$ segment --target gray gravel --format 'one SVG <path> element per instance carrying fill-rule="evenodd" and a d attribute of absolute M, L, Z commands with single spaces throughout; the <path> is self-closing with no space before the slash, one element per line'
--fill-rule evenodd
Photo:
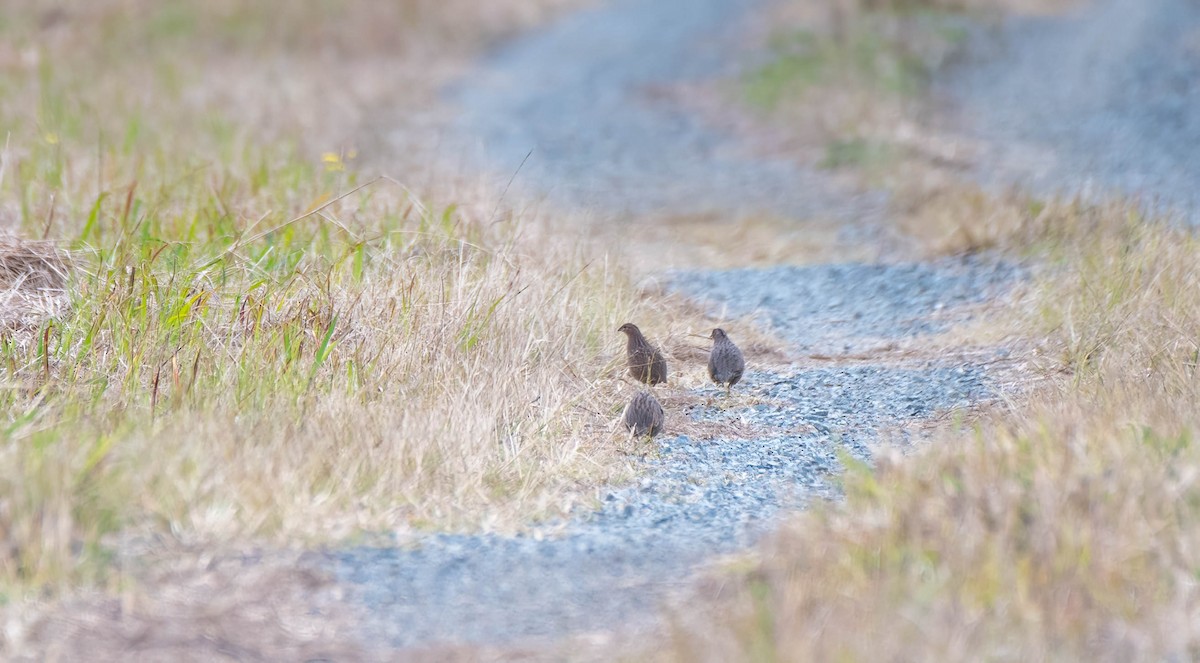
<path fill-rule="evenodd" d="M 784 333 L 798 351 L 828 354 L 859 352 L 876 347 L 880 341 L 943 331 L 953 322 L 961 322 L 960 314 L 945 318 L 942 314 L 957 306 L 982 302 L 1002 292 L 1022 271 L 1015 265 L 975 256 L 928 263 L 894 264 L 846 264 L 719 271 L 682 272 L 674 275 L 675 288 L 696 298 L 722 302 L 717 312 L 725 316 L 759 316 Z"/>
<path fill-rule="evenodd" d="M 867 365 L 796 369 L 781 373 L 749 372 L 737 390 L 765 402 L 750 406 L 707 406 L 668 414 L 668 433 L 657 440 L 660 452 L 637 485 L 603 492 L 599 510 L 579 512 L 563 527 L 535 530 L 527 536 L 430 536 L 412 548 L 362 548 L 336 552 L 329 558 L 338 575 L 370 610 L 371 619 L 362 625 L 366 638 L 400 647 L 443 642 L 491 643 L 648 623 L 673 592 L 684 585 L 697 564 L 747 545 L 772 526 L 779 511 L 837 495 L 838 450 L 867 460 L 881 430 L 992 398 L 982 366 L 929 364 L 902 367 Z M 836 335 L 848 339 L 908 337 L 937 330 L 943 323 L 928 317 L 979 299 L 1014 279 L 1019 272 L 1003 264 L 977 260 L 894 266 L 842 265 L 678 276 L 677 283 L 715 306 L 749 310 L 760 304 L 770 311 L 775 329 L 801 347 L 829 344 Z M 669 435 L 671 420 L 686 417 L 741 420 L 770 431 L 760 438 L 701 440 Z"/>
<path fill-rule="evenodd" d="M 937 89 L 953 112 L 946 118 L 950 125 L 984 142 L 988 148 L 979 160 L 978 174 L 983 180 L 1002 185 L 1018 184 L 1043 193 L 1067 193 L 1096 197 L 1114 189 L 1177 209 L 1200 223 L 1200 45 L 1200 4 L 1193 0 L 1093 0 L 1064 17 L 1013 19 L 992 38 L 980 32 L 968 61 L 942 78 Z"/>

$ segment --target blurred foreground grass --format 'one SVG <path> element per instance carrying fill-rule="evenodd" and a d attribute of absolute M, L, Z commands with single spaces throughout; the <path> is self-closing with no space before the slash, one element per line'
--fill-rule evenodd
<path fill-rule="evenodd" d="M 615 381 L 602 378 L 614 329 L 638 304 L 627 280 L 576 242 L 555 239 L 543 218 L 515 216 L 468 187 L 413 191 L 401 181 L 425 175 L 421 164 L 399 163 L 388 178 L 364 177 L 356 166 L 363 110 L 385 105 L 398 114 L 427 98 L 442 72 L 500 33 L 521 27 L 561 2 L 320 2 L 77 2 L 56 6 L 9 0 L 0 19 L 0 220 L 5 228 L 0 382 L 0 602 L 29 588 L 62 587 L 104 579 L 113 548 L 122 538 L 167 534 L 185 544 L 218 544 L 249 539 L 328 540 L 409 527 L 503 526 L 570 507 L 582 488 L 621 475 L 628 466 L 605 456 L 609 412 L 591 403 L 617 401 Z"/>

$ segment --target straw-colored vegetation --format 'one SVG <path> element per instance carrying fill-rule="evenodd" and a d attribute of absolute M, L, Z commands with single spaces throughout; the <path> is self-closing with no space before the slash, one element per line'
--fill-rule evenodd
<path fill-rule="evenodd" d="M 431 52 L 447 68 L 497 32 L 518 28 L 561 1 L 522 3 L 406 2 L 257 3 L 111 2 L 5 3 L 0 28 L 0 218 L 11 237 L 3 244 L 0 364 L 0 602 L 25 589 L 100 580 L 120 538 L 150 533 L 190 544 L 265 540 L 314 541 L 425 527 L 504 527 L 587 500 L 589 486 L 630 472 L 610 432 L 625 396 L 611 361 L 622 346 L 615 327 L 634 315 L 664 335 L 666 326 L 608 258 L 545 233 L 545 219 L 504 209 L 495 191 L 406 186 L 430 178 L 422 163 L 386 161 L 386 147 L 371 153 L 357 113 L 384 103 L 399 121 L 439 80 L 422 66 Z M 367 176 L 358 164 L 367 159 L 390 178 Z"/>
<path fill-rule="evenodd" d="M 863 132 L 889 120 L 928 83 L 931 75 L 959 56 L 970 33 L 965 19 L 984 21 L 1015 13 L 1062 11 L 1072 4 L 1067 0 L 836 0 L 829 2 L 784 2 L 774 9 L 767 44 L 777 57 L 743 77 L 743 91 L 751 104 L 795 125 L 798 119 L 806 132 L 830 135 L 843 141 L 830 152 L 829 159 L 836 165 L 848 159 L 882 158 L 888 146 L 871 144 Z"/>
<path fill-rule="evenodd" d="M 913 114 L 924 103 L 919 92 L 940 61 L 912 57 L 932 42 L 953 46 L 954 34 L 928 29 L 955 16 L 862 4 L 799 43 L 777 63 L 785 74 L 765 85 L 772 102 L 763 107 L 756 77 L 745 81 L 748 97 L 774 119 L 792 118 L 800 141 L 825 145 L 825 166 L 850 169 L 892 191 L 896 228 L 923 254 L 999 249 L 1037 266 L 1032 286 L 1022 298 L 991 313 L 988 336 L 1006 336 L 1036 386 L 999 407 L 934 433 L 932 442 L 916 454 L 881 457 L 875 467 L 851 466 L 844 478 L 847 500 L 797 516 L 752 556 L 714 575 L 708 608 L 677 614 L 671 658 L 681 660 L 1191 660 L 1200 652 L 1197 537 L 1200 503 L 1196 372 L 1200 355 L 1200 272 L 1195 259 L 1200 239 L 1166 219 L 1146 219 L 1134 205 L 1045 204 L 1020 194 L 994 195 L 964 181 L 953 141 L 922 129 Z"/>
<path fill-rule="evenodd" d="M 797 158 L 818 167 L 850 173 L 869 186 L 889 191 L 897 244 L 914 256 L 942 255 L 991 248 L 1038 211 L 1034 202 L 1016 193 L 997 197 L 962 179 L 961 172 L 978 158 L 974 144 L 963 137 L 945 134 L 927 121 L 931 108 L 927 90 L 934 77 L 962 56 L 972 34 L 970 28 L 1014 13 L 1061 12 L 1076 4 L 1070 1 L 1024 2 L 1017 0 L 850 0 L 827 3 L 781 3 L 766 42 L 776 56 L 739 79 L 734 97 L 754 116 L 748 124 L 768 126 L 769 149 L 790 152 Z"/>
<path fill-rule="evenodd" d="M 1145 221 L 1132 207 L 1056 205 L 1042 212 L 1010 245 L 1032 253 L 1042 267 L 1032 294 L 995 321 L 1037 343 L 1032 358 L 1050 380 L 967 430 L 947 430 L 918 455 L 883 459 L 877 468 L 853 467 L 845 477 L 847 501 L 799 516 L 760 550 L 758 561 L 713 585 L 714 609 L 701 619 L 681 618 L 675 653 L 679 660 L 1190 660 L 1200 652 L 1197 632 L 1200 500 L 1196 371 L 1200 354 L 1200 270 L 1195 259 L 1200 242 L 1191 232 Z"/>
<path fill-rule="evenodd" d="M 783 3 L 776 11 L 767 45 L 775 57 L 762 66 L 746 73 L 741 82 L 741 92 L 762 117 L 786 128 L 791 137 L 829 144 L 823 163 L 826 167 L 873 166 L 898 158 L 897 147 L 879 139 L 880 129 L 904 117 L 926 86 L 930 76 L 959 53 L 968 35 L 957 2 L 946 5 L 921 0 L 919 9 L 900 2 Z"/>

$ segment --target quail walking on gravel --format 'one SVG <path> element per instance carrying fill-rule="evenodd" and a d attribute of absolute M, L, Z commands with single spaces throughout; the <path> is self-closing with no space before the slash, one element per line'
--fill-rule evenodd
<path fill-rule="evenodd" d="M 715 383 L 727 385 L 727 396 L 733 387 L 741 378 L 745 369 L 745 364 L 743 356 L 740 350 L 729 338 L 723 329 L 715 328 L 710 334 L 713 344 L 708 363 L 708 370 L 710 377 Z"/>
<path fill-rule="evenodd" d="M 660 351 L 648 342 L 638 327 L 631 323 L 625 323 L 617 331 L 627 334 L 627 356 L 629 373 L 635 379 L 646 384 L 653 385 L 666 382 L 667 376 L 667 369 L 665 360 Z"/>
<path fill-rule="evenodd" d="M 626 407 L 623 416 L 624 425 L 637 436 L 656 436 L 662 429 L 664 421 L 664 410 L 658 401 L 650 391 L 644 389 L 636 393 Z"/>

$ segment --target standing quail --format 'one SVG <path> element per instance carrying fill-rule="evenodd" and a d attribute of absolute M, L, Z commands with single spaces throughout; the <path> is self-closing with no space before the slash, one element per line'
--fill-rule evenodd
<path fill-rule="evenodd" d="M 745 364 L 743 356 L 740 350 L 728 337 L 723 329 L 717 328 L 712 330 L 710 337 L 714 343 L 709 357 L 708 370 L 710 377 L 715 383 L 727 385 L 727 395 L 731 392 L 732 386 L 739 382 L 745 369 Z"/>
<path fill-rule="evenodd" d="M 643 389 L 634 395 L 623 414 L 624 425 L 637 436 L 648 435 L 652 437 L 658 434 L 662 429 L 664 421 L 664 412 L 659 402 L 650 391 Z"/>
<path fill-rule="evenodd" d="M 667 376 L 666 362 L 660 351 L 648 342 L 638 327 L 631 323 L 625 323 L 617 331 L 627 334 L 627 353 L 629 373 L 635 379 L 650 385 L 654 385 L 666 382 Z"/>

